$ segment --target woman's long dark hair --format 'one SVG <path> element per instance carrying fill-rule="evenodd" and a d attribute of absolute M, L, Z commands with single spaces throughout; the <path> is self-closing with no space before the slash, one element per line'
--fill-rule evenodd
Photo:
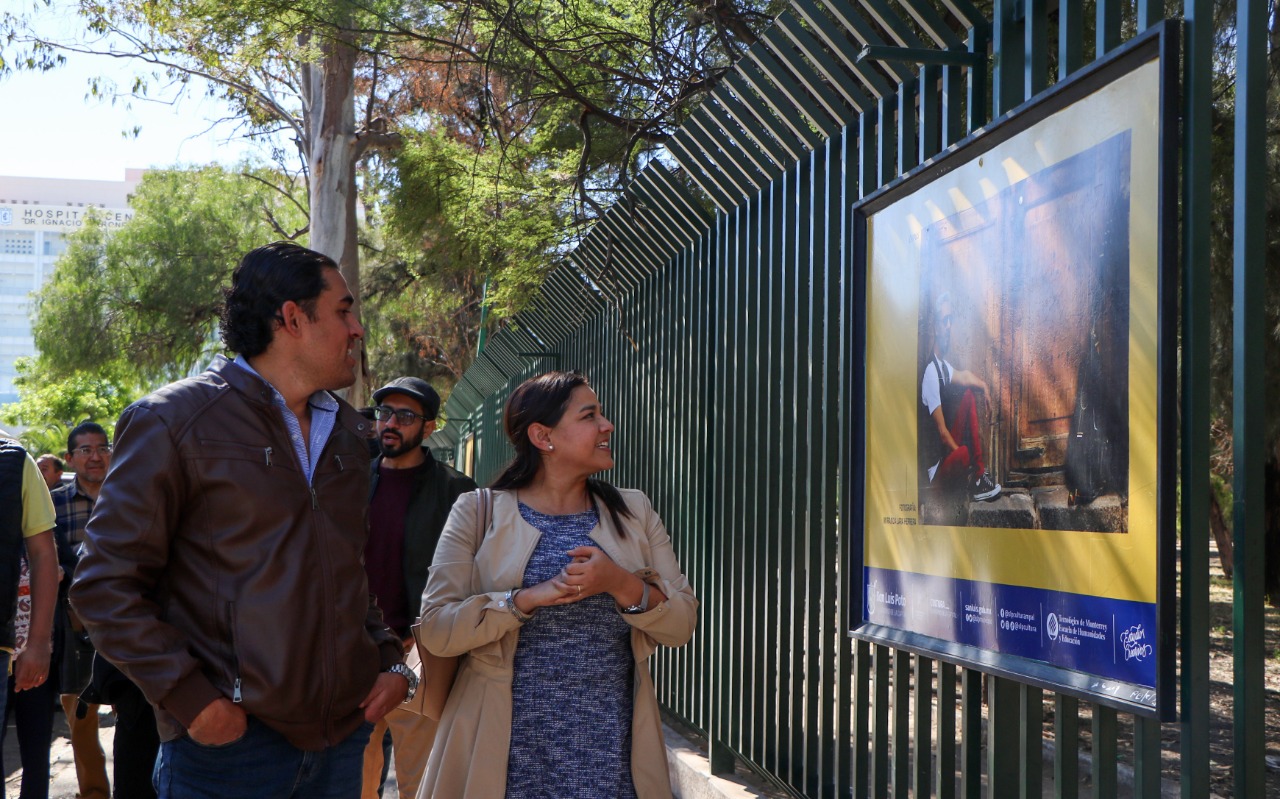
<path fill-rule="evenodd" d="M 542 451 L 532 445 L 528 435 L 528 428 L 535 423 L 553 427 L 560 421 L 567 409 L 571 394 L 576 387 L 589 385 L 586 377 L 576 372 L 552 371 L 525 381 L 510 396 L 504 410 L 504 425 L 506 433 L 515 451 L 515 457 L 491 484 L 492 489 L 518 489 L 531 484 L 542 463 Z M 586 482 L 588 492 L 605 505 L 620 536 L 624 538 L 626 534 L 619 517 L 633 518 L 633 514 L 616 488 L 603 480 L 589 478 Z"/>

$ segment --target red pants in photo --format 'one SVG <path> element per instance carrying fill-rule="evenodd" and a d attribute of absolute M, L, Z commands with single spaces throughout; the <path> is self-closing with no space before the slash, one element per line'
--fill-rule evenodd
<path fill-rule="evenodd" d="M 958 447 L 945 457 L 935 471 L 933 484 L 947 489 L 964 488 L 985 471 L 976 399 L 973 390 L 966 390 L 953 414 L 953 418 L 947 420 L 949 430 Z"/>

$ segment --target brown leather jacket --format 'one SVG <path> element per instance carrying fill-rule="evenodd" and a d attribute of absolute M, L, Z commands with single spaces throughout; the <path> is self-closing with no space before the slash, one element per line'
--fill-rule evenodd
<path fill-rule="evenodd" d="M 348 737 L 364 721 L 360 705 L 382 670 L 403 659 L 402 645 L 386 627 L 369 591 L 361 557 L 365 546 L 369 456 L 364 433 L 369 422 L 342 402 L 333 432 L 317 460 L 310 489 L 267 383 L 221 357 L 208 371 L 164 388 L 129 407 L 118 422 L 113 463 L 88 526 L 85 549 L 69 596 L 98 650 L 136 683 L 155 707 L 162 740 L 177 739 L 205 706 L 220 696 L 241 702 L 244 710 L 304 750 L 320 750 Z"/>

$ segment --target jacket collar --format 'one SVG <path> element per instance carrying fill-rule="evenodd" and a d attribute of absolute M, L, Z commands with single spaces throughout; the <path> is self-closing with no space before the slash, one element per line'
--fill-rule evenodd
<path fill-rule="evenodd" d="M 616 563 L 626 564 L 632 561 L 635 557 L 628 557 L 626 550 L 629 546 L 613 523 L 613 519 L 607 507 L 597 498 L 593 496 L 592 500 L 597 512 L 598 522 L 589 533 L 589 537 Z M 519 513 L 517 491 L 511 490 L 498 490 L 493 492 L 494 500 L 494 519 L 512 519 L 521 536 L 528 539 L 530 552 L 540 535 L 536 528 L 529 524 Z M 636 536 L 644 534 L 634 529 L 635 525 L 628 525 L 626 518 L 620 517 L 622 524 L 628 528 L 625 533 L 625 540 L 635 544 Z"/>
<path fill-rule="evenodd" d="M 242 395 L 246 400 L 263 406 L 274 407 L 273 393 L 275 389 L 259 376 L 237 365 L 230 359 L 222 355 L 217 355 L 208 370 Z M 335 427 L 342 427 L 362 438 L 365 437 L 370 422 L 348 403 L 340 399 L 332 392 L 325 392 L 337 401 L 338 407 Z"/>

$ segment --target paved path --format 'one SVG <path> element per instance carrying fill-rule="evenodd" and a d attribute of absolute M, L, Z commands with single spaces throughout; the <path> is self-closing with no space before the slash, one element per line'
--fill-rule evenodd
<path fill-rule="evenodd" d="M 50 755 L 50 799 L 76 799 L 78 788 L 66 720 L 60 708 L 55 711 L 53 737 Z M 16 733 L 11 720 L 5 736 L 3 751 L 4 777 L 4 799 L 10 799 L 18 796 L 21 776 L 20 759 Z M 114 716 L 107 711 L 100 714 L 100 740 L 107 759 L 109 774 L 113 754 Z M 383 794 L 383 799 L 399 799 L 393 767 Z"/>

